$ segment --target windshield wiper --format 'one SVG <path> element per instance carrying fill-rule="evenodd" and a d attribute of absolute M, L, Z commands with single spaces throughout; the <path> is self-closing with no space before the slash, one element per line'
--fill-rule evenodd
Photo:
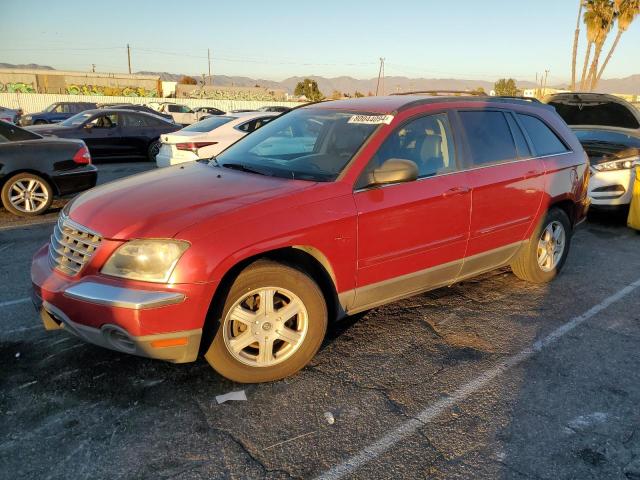
<path fill-rule="evenodd" d="M 223 167 L 241 171 L 262 175 L 269 176 L 268 173 L 247 166 L 243 164 L 233 163 L 226 163 L 222 164 L 218 164 Z"/>

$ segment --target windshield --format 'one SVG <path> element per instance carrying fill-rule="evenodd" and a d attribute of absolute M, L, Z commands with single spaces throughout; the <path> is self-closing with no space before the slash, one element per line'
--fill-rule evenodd
<path fill-rule="evenodd" d="M 53 112 L 58 106 L 58 104 L 56 102 L 45 109 L 44 112 L 48 112 L 46 113 Z"/>
<path fill-rule="evenodd" d="M 87 121 L 92 115 L 91 113 L 82 112 L 73 116 L 66 120 L 60 123 L 60 125 L 68 127 L 72 127 L 81 125 Z"/>
<path fill-rule="evenodd" d="M 209 132 L 229 122 L 234 119 L 234 117 L 218 116 L 216 117 L 210 117 L 195 123 L 187 127 L 183 128 L 183 131 L 194 132 Z"/>
<path fill-rule="evenodd" d="M 225 150 L 218 158 L 218 162 L 221 166 L 286 178 L 320 181 L 334 181 L 365 141 L 379 125 L 372 123 L 359 123 L 358 119 L 363 117 L 362 112 L 352 112 L 325 110 L 318 108 L 303 108 L 291 112 L 272 121 Z"/>
<path fill-rule="evenodd" d="M 586 101 L 582 102 L 575 100 L 566 101 L 564 100 L 553 100 L 549 102 L 568 125 L 591 125 L 606 126 L 635 129 L 640 127 L 639 123 L 629 108 L 620 103 L 608 101 Z"/>

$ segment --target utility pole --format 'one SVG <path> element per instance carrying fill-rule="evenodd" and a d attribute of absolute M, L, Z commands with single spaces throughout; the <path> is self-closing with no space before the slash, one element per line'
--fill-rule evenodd
<path fill-rule="evenodd" d="M 130 74 L 132 73 L 131 68 L 131 55 L 130 48 L 129 44 L 127 44 L 127 48 L 128 64 L 128 73 Z"/>
<path fill-rule="evenodd" d="M 207 50 L 208 58 L 208 66 L 209 84 L 211 85 L 213 84 L 213 80 L 211 74 L 211 60 L 210 49 Z"/>
<path fill-rule="evenodd" d="M 91 64 L 92 66 L 92 73 L 95 73 L 95 70 L 96 64 Z"/>
<path fill-rule="evenodd" d="M 384 59 L 385 58 L 381 57 L 379 58 L 380 62 L 379 71 L 377 82 L 376 91 L 375 95 L 378 96 L 380 88 L 381 79 L 382 77 L 382 91 L 384 95 Z"/>
<path fill-rule="evenodd" d="M 546 95 L 546 91 L 547 81 L 548 74 L 550 70 L 546 69 L 545 71 L 543 87 L 543 91 L 542 94 L 543 96 Z"/>

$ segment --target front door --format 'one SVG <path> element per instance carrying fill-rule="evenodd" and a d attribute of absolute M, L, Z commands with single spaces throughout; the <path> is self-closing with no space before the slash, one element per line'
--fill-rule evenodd
<path fill-rule="evenodd" d="M 466 185 L 466 173 L 460 170 L 456 160 L 456 150 L 447 113 L 439 113 L 410 120 L 390 134 L 366 168 L 354 194 L 358 218 L 357 286 L 354 303 L 350 310 L 360 310 L 452 282 L 459 273 L 468 238 L 471 198 Z M 415 162 L 419 172 L 419 180 L 377 187 L 365 185 L 369 172 L 391 158 L 407 159 Z"/>
<path fill-rule="evenodd" d="M 117 145 L 119 134 L 118 119 L 118 115 L 114 113 L 103 113 L 95 116 L 80 128 L 84 129 L 82 139 L 87 145 L 92 156 L 96 158 L 112 157 L 118 155 L 118 150 Z"/>

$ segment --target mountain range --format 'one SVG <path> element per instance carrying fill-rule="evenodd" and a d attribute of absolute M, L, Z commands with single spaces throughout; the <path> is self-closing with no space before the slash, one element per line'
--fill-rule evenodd
<path fill-rule="evenodd" d="M 276 81 L 239 76 L 215 75 L 213 79 L 213 84 L 223 86 L 253 87 L 258 86 L 273 89 L 282 89 L 292 94 L 297 83 L 307 78 L 316 81 L 321 92 L 328 96 L 334 91 L 353 94 L 357 91 L 365 94 L 376 91 L 377 78 L 365 79 L 358 79 L 348 76 L 328 78 L 320 76 L 297 76 L 286 78 L 280 82 Z M 429 78 L 411 78 L 399 76 L 384 78 L 384 93 L 421 90 L 467 90 L 481 87 L 487 92 L 493 89 L 493 82 L 483 80 L 443 78 L 439 79 Z M 640 95 L 640 74 L 635 74 L 628 77 L 601 79 L 597 91 L 605 93 L 620 93 Z M 140 71 L 134 73 L 148 75 L 158 75 L 162 81 L 177 81 L 184 75 L 165 72 Z M 34 64 L 16 65 L 5 63 L 0 63 L 0 68 L 39 69 L 48 70 L 55 70 L 51 67 Z M 517 81 L 518 88 L 536 88 L 536 83 L 528 81 Z M 548 85 L 554 88 L 567 88 L 563 85 Z"/>

